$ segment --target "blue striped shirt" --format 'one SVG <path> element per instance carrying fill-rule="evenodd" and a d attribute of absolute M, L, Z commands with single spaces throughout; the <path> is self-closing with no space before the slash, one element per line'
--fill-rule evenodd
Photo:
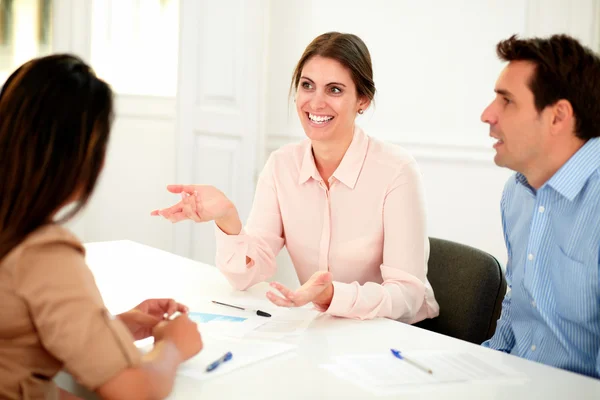
<path fill-rule="evenodd" d="M 482 345 L 531 360 L 594 377 L 600 379 L 600 137 L 586 142 L 537 192 L 528 183 L 525 177 L 517 172 L 505 185 L 501 203 L 502 220 L 508 256 L 506 275 L 510 290 L 503 301 L 502 312 L 494 336 Z"/>

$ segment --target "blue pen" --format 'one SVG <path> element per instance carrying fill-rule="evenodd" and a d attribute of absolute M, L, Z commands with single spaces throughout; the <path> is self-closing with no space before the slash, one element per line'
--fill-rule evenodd
<path fill-rule="evenodd" d="M 206 372 L 210 372 L 216 369 L 219 365 L 232 359 L 232 353 L 230 351 L 223 355 L 223 356 L 216 360 L 206 367 Z"/>
<path fill-rule="evenodd" d="M 403 360 L 416 367 L 429 374 L 433 374 L 432 370 L 420 364 L 415 361 L 408 358 L 401 354 L 400 350 L 390 349 L 393 355 L 397 358 L 401 360 Z"/>

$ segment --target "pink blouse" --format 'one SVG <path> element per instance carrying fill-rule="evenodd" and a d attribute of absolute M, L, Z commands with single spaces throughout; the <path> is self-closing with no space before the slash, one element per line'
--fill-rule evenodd
<path fill-rule="evenodd" d="M 328 190 L 315 166 L 310 140 L 284 146 L 271 154 L 258 181 L 253 207 L 246 225 L 239 235 L 227 235 L 217 228 L 217 245 L 216 264 L 235 288 L 242 290 L 271 277 L 276 269 L 275 257 L 285 244 L 302 285 L 317 271 L 330 271 L 333 275 L 334 295 L 329 308 L 321 311 L 337 316 L 361 319 L 386 317 L 412 323 L 439 315 L 439 307 L 426 276 L 429 251 L 423 191 L 420 172 L 414 159 L 402 148 L 369 137 L 357 126 L 353 140 L 337 169 L 329 180 Z M 252 260 L 246 265 L 246 255 Z"/>

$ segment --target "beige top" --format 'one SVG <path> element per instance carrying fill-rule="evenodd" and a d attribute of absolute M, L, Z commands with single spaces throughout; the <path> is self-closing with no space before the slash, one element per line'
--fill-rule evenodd
<path fill-rule="evenodd" d="M 34 232 L 0 261 L 0 399 L 58 399 L 58 390 L 52 379 L 63 368 L 69 372 L 85 387 L 94 390 L 127 367 L 138 365 L 140 361 L 140 353 L 135 346 L 133 337 L 124 324 L 107 311 L 92 274 L 85 262 L 85 251 L 79 240 L 67 230 L 57 225 L 47 225 Z"/>

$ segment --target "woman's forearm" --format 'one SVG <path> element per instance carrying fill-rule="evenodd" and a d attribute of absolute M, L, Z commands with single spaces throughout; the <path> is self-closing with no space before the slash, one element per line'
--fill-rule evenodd
<path fill-rule="evenodd" d="M 148 378 L 148 385 L 152 388 L 151 392 L 159 394 L 159 398 L 164 398 L 171 392 L 174 382 L 177 370 L 182 361 L 180 353 L 175 344 L 166 340 L 157 342 L 153 349 L 143 357 L 141 367 Z"/>
<path fill-rule="evenodd" d="M 97 393 L 102 399 L 109 400 L 147 400 L 164 399 L 169 395 L 173 387 L 176 373 L 178 367 L 182 361 L 180 353 L 175 344 L 169 341 L 159 341 L 150 352 L 144 355 L 140 366 L 133 368 L 128 368 L 97 389 Z"/>

